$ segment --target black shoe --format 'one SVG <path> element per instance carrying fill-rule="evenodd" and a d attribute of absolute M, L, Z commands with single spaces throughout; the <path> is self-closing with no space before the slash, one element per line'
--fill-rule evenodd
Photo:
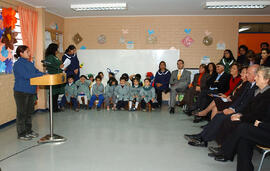
<path fill-rule="evenodd" d="M 187 110 L 182 111 L 187 115 L 190 116 L 192 115 L 192 111 L 191 111 L 187 109 Z"/>
<path fill-rule="evenodd" d="M 200 128 L 204 129 L 204 126 L 205 128 L 208 124 L 208 123 L 205 125 L 200 126 Z"/>
<path fill-rule="evenodd" d="M 191 135 L 185 134 L 184 137 L 187 141 L 190 141 L 195 139 L 196 140 L 200 140 L 201 139 L 201 135 L 199 134 L 195 134 Z"/>
<path fill-rule="evenodd" d="M 201 147 L 207 147 L 208 145 L 209 144 L 205 141 L 204 141 L 200 140 L 202 141 L 189 141 L 188 144 L 192 146 Z"/>
<path fill-rule="evenodd" d="M 203 117 L 199 116 L 194 116 L 193 124 L 194 123 L 198 123 L 202 121 L 203 121 Z"/>
<path fill-rule="evenodd" d="M 216 156 L 215 159 L 215 160 L 221 162 L 225 162 L 229 160 L 227 159 L 226 158 L 224 155 L 218 155 L 220 156 Z"/>
<path fill-rule="evenodd" d="M 93 109 L 91 108 L 93 107 L 88 107 L 89 110 Z"/>
<path fill-rule="evenodd" d="M 173 108 L 171 108 L 169 113 L 172 114 L 176 113 L 175 112 L 175 109 Z"/>
<path fill-rule="evenodd" d="M 97 107 L 97 111 L 100 111 L 101 109 L 101 107 Z"/>
<path fill-rule="evenodd" d="M 211 146 L 208 148 L 210 152 L 217 154 L 221 151 L 221 147 L 215 147 Z"/>
<path fill-rule="evenodd" d="M 207 154 L 209 155 L 207 156 L 212 157 L 216 157 L 216 154 L 212 152 Z"/>

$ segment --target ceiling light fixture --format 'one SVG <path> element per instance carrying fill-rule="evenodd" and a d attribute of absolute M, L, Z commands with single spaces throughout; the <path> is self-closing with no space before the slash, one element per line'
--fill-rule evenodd
<path fill-rule="evenodd" d="M 70 8 L 74 10 L 75 11 L 105 11 L 122 10 L 126 10 L 127 8 L 127 4 L 125 3 L 93 3 L 91 4 L 71 4 Z"/>
<path fill-rule="evenodd" d="M 243 9 L 259 9 L 264 8 L 270 5 L 270 1 L 207 1 L 205 4 L 205 8 L 210 9 Z"/>

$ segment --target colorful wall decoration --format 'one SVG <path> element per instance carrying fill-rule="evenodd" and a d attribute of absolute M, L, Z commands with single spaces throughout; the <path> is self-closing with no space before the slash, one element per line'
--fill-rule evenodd
<path fill-rule="evenodd" d="M 0 73 L 10 74 L 12 73 L 13 59 L 14 44 L 17 43 L 16 36 L 19 34 L 15 32 L 14 33 L 15 25 L 17 22 L 17 20 L 15 16 L 16 15 L 16 11 L 14 9 L 10 8 L 3 8 L 2 12 L 0 14 L 0 41 L 1 39 L 0 48 Z"/>

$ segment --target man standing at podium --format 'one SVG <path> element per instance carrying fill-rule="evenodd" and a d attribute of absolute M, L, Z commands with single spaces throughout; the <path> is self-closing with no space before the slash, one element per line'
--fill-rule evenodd
<path fill-rule="evenodd" d="M 46 65 L 48 73 L 51 74 L 55 74 L 62 73 L 63 71 L 62 69 L 64 66 L 57 56 L 56 55 L 56 54 L 58 50 L 58 45 L 54 43 L 51 43 L 46 50 L 45 57 L 45 59 L 47 63 Z M 52 88 L 52 96 L 53 108 L 53 112 L 60 112 L 60 110 L 58 106 L 58 98 L 60 94 L 64 94 L 64 89 L 65 85 L 63 84 L 59 84 L 61 85 L 54 85 Z"/>
<path fill-rule="evenodd" d="M 14 63 L 13 70 L 15 79 L 14 90 L 14 96 L 16 104 L 17 110 L 16 125 L 17 127 L 18 139 L 23 140 L 30 140 L 34 138 L 38 137 L 38 134 L 33 131 L 32 128 L 32 120 L 31 115 L 33 114 L 34 110 L 34 97 L 36 93 L 36 86 L 30 85 L 30 79 L 36 77 L 42 76 L 44 74 L 43 73 L 36 69 L 33 63 L 29 61 L 30 55 L 31 57 L 30 52 L 28 47 L 24 45 L 22 45 L 17 47 L 15 56 L 14 57 L 19 59 Z"/>

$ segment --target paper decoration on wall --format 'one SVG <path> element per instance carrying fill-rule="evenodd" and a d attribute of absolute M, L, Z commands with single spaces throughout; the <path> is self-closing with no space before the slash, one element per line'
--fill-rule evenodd
<path fill-rule="evenodd" d="M 203 44 L 207 46 L 210 46 L 213 42 L 213 38 L 210 36 L 205 36 L 203 39 Z"/>
<path fill-rule="evenodd" d="M 183 43 L 185 47 L 190 47 L 194 41 L 190 36 L 186 36 L 182 41 L 182 43 Z"/>
<path fill-rule="evenodd" d="M 153 28 L 151 31 L 149 28 L 148 31 L 149 36 L 150 36 L 155 33 Z"/>
<path fill-rule="evenodd" d="M 6 46 L 2 46 L 1 53 L 1 55 L 5 58 L 7 58 L 9 53 L 9 51 L 4 47 Z"/>
<path fill-rule="evenodd" d="M 207 30 L 205 32 L 205 36 L 206 35 L 203 39 L 203 43 L 205 46 L 209 46 L 212 45 L 213 41 L 213 38 L 209 35 L 212 33 Z"/>
<path fill-rule="evenodd" d="M 8 59 L 12 59 L 13 58 L 12 51 L 12 50 L 8 48 L 7 50 L 5 46 L 5 45 L 1 43 L 0 44 L 0 61 L 4 62 L 4 61 Z"/>
<path fill-rule="evenodd" d="M 1 14 L 0 15 L 0 40 L 5 30 L 4 26 L 3 25 L 3 18 Z"/>
<path fill-rule="evenodd" d="M 105 44 L 106 42 L 106 36 L 103 34 L 101 34 L 98 38 L 98 43 L 101 44 Z"/>
<path fill-rule="evenodd" d="M 73 40 L 76 45 L 78 44 L 83 40 L 79 33 L 78 33 L 74 35 Z"/>
<path fill-rule="evenodd" d="M 6 64 L 4 62 L 0 61 L 0 73 L 3 72 L 5 72 L 6 66 Z"/>
<path fill-rule="evenodd" d="M 217 44 L 217 48 L 215 49 L 220 50 L 225 50 L 226 49 L 226 45 L 225 42 L 221 41 L 220 40 Z"/>
<path fill-rule="evenodd" d="M 128 34 L 128 29 L 122 29 L 122 34 Z"/>
<path fill-rule="evenodd" d="M 132 41 L 128 41 L 126 44 L 126 48 L 129 49 L 134 49 L 134 42 Z"/>
<path fill-rule="evenodd" d="M 59 28 L 57 23 L 51 23 L 49 27 L 54 30 L 58 30 Z"/>
<path fill-rule="evenodd" d="M 80 66 L 81 69 L 84 65 L 84 63 L 82 63 L 78 66 Z"/>
<path fill-rule="evenodd" d="M 16 11 L 14 9 L 10 8 L 3 8 L 2 11 L 3 22 L 4 28 L 10 28 L 11 26 L 12 31 L 15 27 L 16 22 L 17 24 L 17 20 L 15 16 L 16 15 Z"/>
<path fill-rule="evenodd" d="M 13 69 L 13 63 L 12 59 L 8 59 L 4 61 L 5 65 L 6 65 L 5 72 L 7 74 L 11 74 L 13 70 L 12 67 Z"/>
<path fill-rule="evenodd" d="M 119 42 L 121 44 L 125 44 L 126 42 L 125 43 L 125 38 L 122 36 L 121 35 Z"/>
<path fill-rule="evenodd" d="M 157 42 L 157 37 L 155 35 L 151 35 L 147 37 L 147 43 L 152 44 L 156 44 Z"/>
<path fill-rule="evenodd" d="M 49 31 L 45 31 L 45 42 L 44 46 L 45 44 L 45 49 L 48 49 L 46 48 L 50 45 L 49 44 L 53 43 L 51 37 L 51 33 Z"/>
<path fill-rule="evenodd" d="M 169 48 L 169 50 L 178 50 L 176 48 L 172 46 L 172 47 Z"/>
<path fill-rule="evenodd" d="M 184 31 L 186 34 L 190 34 L 191 33 L 191 29 L 184 29 Z"/>
<path fill-rule="evenodd" d="M 5 47 L 6 49 L 9 48 L 12 50 L 14 49 L 14 44 L 17 43 L 16 36 L 19 34 L 11 31 L 11 27 L 8 28 L 6 28 L 4 34 L 3 34 L 1 42 L 5 44 Z"/>
<path fill-rule="evenodd" d="M 109 68 L 107 68 L 107 72 L 110 73 L 114 73 L 115 75 L 121 71 L 117 69 L 113 71 Z"/>
<path fill-rule="evenodd" d="M 85 50 L 86 48 L 86 46 L 81 46 L 80 48 L 81 50 Z"/>
<path fill-rule="evenodd" d="M 201 60 L 201 64 L 207 64 L 211 62 L 210 59 L 210 57 L 208 56 L 204 56 Z"/>

